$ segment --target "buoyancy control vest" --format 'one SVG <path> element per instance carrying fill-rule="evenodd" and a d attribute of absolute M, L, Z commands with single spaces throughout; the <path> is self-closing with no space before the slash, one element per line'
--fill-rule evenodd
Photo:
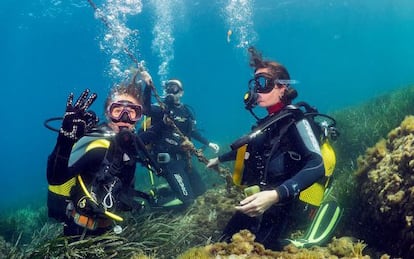
<path fill-rule="evenodd" d="M 85 136 L 75 143 L 72 149 L 68 164 L 69 167 L 72 166 L 88 153 L 98 149 L 104 149 L 105 155 L 100 165 L 97 165 L 98 171 L 92 175 L 88 175 L 85 180 L 81 172 L 62 184 L 58 185 L 49 185 L 48 192 L 48 202 L 49 216 L 61 221 L 67 220 L 68 214 L 73 214 L 66 209 L 76 210 L 81 211 L 82 214 L 88 214 L 99 213 L 104 217 L 118 221 L 122 221 L 122 218 L 110 211 L 116 209 L 121 201 L 131 207 L 137 205 L 132 202 L 131 197 L 136 196 L 136 192 L 133 188 L 133 182 L 136 162 L 133 157 L 128 157 L 127 163 L 120 160 L 125 158 L 126 153 L 119 159 L 113 158 L 115 150 L 110 149 L 111 145 L 111 141 L 101 137 L 95 137 Z M 124 166 L 128 166 L 128 174 L 120 173 Z M 125 195 L 121 195 L 121 192 L 130 192 Z M 71 201 L 72 205 L 68 206 Z"/>
<path fill-rule="evenodd" d="M 265 130 L 277 122 L 285 120 L 283 126 L 279 128 L 279 135 L 271 141 L 279 143 L 289 128 L 293 123 L 302 119 L 306 119 L 309 123 L 315 135 L 318 139 L 325 170 L 325 177 L 319 181 L 313 184 L 299 194 L 299 199 L 306 203 L 316 206 L 320 205 L 325 193 L 331 182 L 331 178 L 336 164 L 336 156 L 332 146 L 330 140 L 335 140 L 339 134 L 335 127 L 337 122 L 331 117 L 327 115 L 318 113 L 316 109 L 303 102 L 297 104 L 288 106 L 280 113 L 258 125 L 250 134 L 246 135 L 234 142 L 231 146 L 233 150 L 237 149 L 236 159 L 233 174 L 233 182 L 244 189 L 249 186 L 242 186 L 244 165 L 247 147 L 253 140 L 262 135 Z M 275 149 L 280 148 L 280 144 L 276 144 Z M 268 173 L 264 167 L 264 176 Z M 257 191 L 261 189 L 253 188 Z M 270 159 L 271 155 L 267 157 Z"/>
<path fill-rule="evenodd" d="M 67 220 L 67 215 L 66 211 L 68 203 L 71 198 L 71 192 L 74 186 L 80 183 L 76 175 L 62 184 L 57 185 L 53 185 L 49 184 L 48 189 L 48 216 L 54 218 L 60 221 L 63 221 Z M 87 136 L 83 137 L 73 145 L 68 164 L 68 167 L 72 166 L 75 163 L 88 152 L 92 150 L 97 148 L 101 148 L 108 149 L 110 145 L 110 141 L 106 139 L 99 137 L 94 137 Z"/>
<path fill-rule="evenodd" d="M 73 198 L 73 193 L 76 186 L 84 192 L 84 196 L 87 197 L 88 195 L 83 191 L 86 187 L 83 180 L 81 176 L 80 177 L 81 171 L 79 173 L 62 184 L 58 185 L 49 185 L 48 190 L 48 211 L 49 217 L 52 217 L 60 221 L 64 221 L 67 220 L 67 208 L 68 204 Z M 71 153 L 69 158 L 68 167 L 72 166 L 74 164 L 87 153 L 95 149 L 102 148 L 108 150 L 110 146 L 110 140 L 100 137 L 96 137 L 84 136 L 77 142 L 73 145 Z M 81 188 L 83 184 L 84 188 Z"/>

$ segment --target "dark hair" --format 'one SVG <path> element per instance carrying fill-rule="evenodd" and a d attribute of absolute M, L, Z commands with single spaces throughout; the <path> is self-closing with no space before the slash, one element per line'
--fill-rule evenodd
<path fill-rule="evenodd" d="M 261 53 L 252 46 L 247 49 L 250 55 L 250 60 L 249 65 L 256 71 L 262 68 L 266 68 L 270 69 L 270 73 L 273 77 L 274 80 L 278 79 L 283 80 L 290 80 L 290 76 L 288 70 L 281 64 L 277 62 L 269 60 L 264 60 Z M 282 102 L 286 104 L 290 104 L 292 100 L 296 98 L 298 94 L 296 90 L 289 86 L 286 90 L 282 98 Z"/>
<path fill-rule="evenodd" d="M 104 108 L 105 112 L 107 108 L 110 104 L 114 98 L 115 95 L 120 95 L 124 94 L 132 96 L 134 98 L 141 104 L 143 103 L 142 96 L 142 81 L 135 82 L 135 76 L 133 81 L 128 82 L 124 82 L 120 84 L 115 85 L 112 87 L 110 92 L 106 99 L 104 106 Z"/>

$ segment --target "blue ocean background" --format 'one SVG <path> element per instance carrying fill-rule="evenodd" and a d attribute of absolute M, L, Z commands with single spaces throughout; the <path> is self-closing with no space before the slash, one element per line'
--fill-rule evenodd
<path fill-rule="evenodd" d="M 111 86 L 125 79 L 134 63 L 122 50 L 126 48 L 133 52 L 139 61 L 144 61 L 160 91 L 162 81 L 172 77 L 182 80 L 185 90 L 183 101 L 194 108 L 198 121 L 198 126 L 210 140 L 221 145 L 222 152 L 228 150 L 228 144 L 249 130 L 254 118 L 244 109 L 243 96 L 252 73 L 248 65 L 247 47 L 253 45 L 263 52 L 263 56 L 282 62 L 289 70 L 292 78 L 301 82 L 295 86 L 299 93 L 298 100 L 306 100 L 325 114 L 360 104 L 377 96 L 414 83 L 414 15 L 414 1 L 410 0 L 280 0 L 229 0 L 223 1 L 165 0 L 94 1 L 100 12 L 96 14 L 88 1 L 62 0 L 2 0 L 0 4 L 0 67 L 2 100 L 0 104 L 2 127 L 0 138 L 2 149 L 0 159 L 1 184 L 0 193 L 0 211 L 29 206 L 37 207 L 46 204 L 47 183 L 46 178 L 46 160 L 54 146 L 57 134 L 42 126 L 45 119 L 63 115 L 68 94 L 73 91 L 78 96 L 86 87 L 98 93 L 98 99 L 92 109 L 102 116 L 103 101 Z M 102 20 L 102 16 L 109 23 L 109 27 Z"/>

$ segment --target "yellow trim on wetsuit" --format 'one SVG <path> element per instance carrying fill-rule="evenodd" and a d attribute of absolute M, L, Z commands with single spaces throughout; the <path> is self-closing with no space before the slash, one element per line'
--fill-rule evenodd
<path fill-rule="evenodd" d="M 72 188 L 76 183 L 76 178 L 74 177 L 64 183 L 60 185 L 49 185 L 48 188 L 49 191 L 56 194 L 68 197 L 70 196 L 70 192 Z"/>
<path fill-rule="evenodd" d="M 92 141 L 85 149 L 85 153 L 89 152 L 91 149 L 98 148 L 104 148 L 108 149 L 110 145 L 110 141 L 106 139 L 99 139 Z"/>

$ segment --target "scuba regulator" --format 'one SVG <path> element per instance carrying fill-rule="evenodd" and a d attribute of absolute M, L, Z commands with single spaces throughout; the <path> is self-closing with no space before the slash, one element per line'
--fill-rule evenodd
<path fill-rule="evenodd" d="M 253 108 L 257 105 L 258 94 L 257 94 L 256 90 L 249 87 L 249 90 L 245 93 L 244 98 L 245 109 L 246 109 L 257 119 L 255 120 L 259 120 L 259 117 L 253 112 Z"/>

